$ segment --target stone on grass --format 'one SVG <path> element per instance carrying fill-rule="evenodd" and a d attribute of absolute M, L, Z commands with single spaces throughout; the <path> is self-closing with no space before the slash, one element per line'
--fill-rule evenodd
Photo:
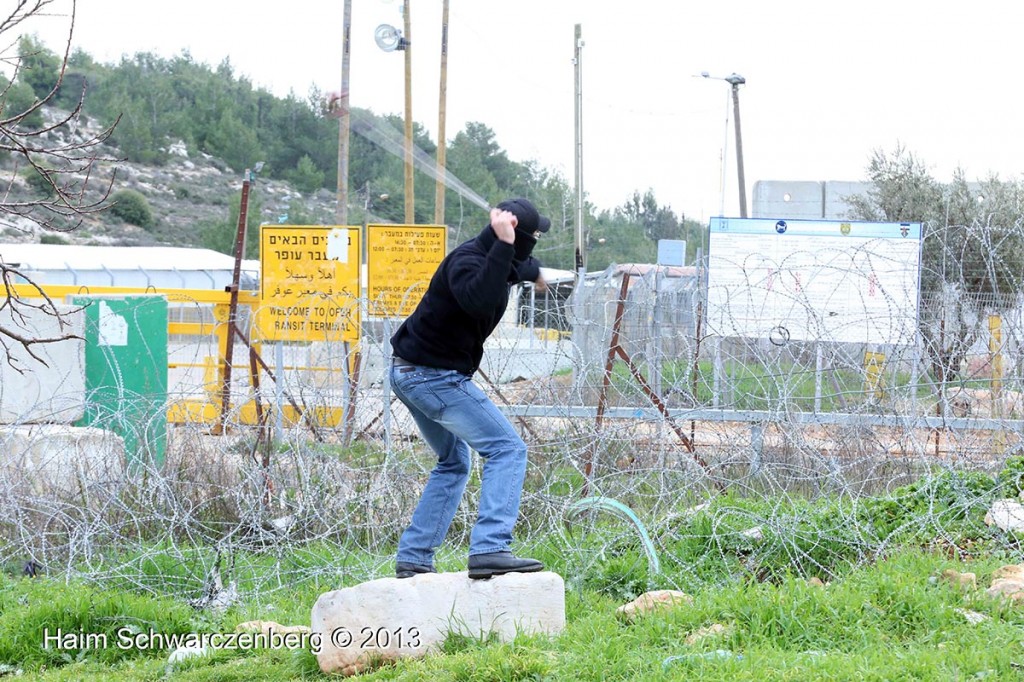
<path fill-rule="evenodd" d="M 1024 505 L 1014 500 L 1008 499 L 995 500 L 983 520 L 988 526 L 994 525 L 1004 531 L 1019 531 L 1024 530 Z"/>
<path fill-rule="evenodd" d="M 990 586 L 986 591 L 989 596 L 1003 598 L 1013 602 L 1024 600 L 1024 584 L 1021 580 L 1010 578 L 998 578 L 993 580 Z"/>
<path fill-rule="evenodd" d="M 200 645 L 188 645 L 179 647 L 172 652 L 167 662 L 172 665 L 189 659 L 207 656 L 212 652 L 208 647 Z"/>
<path fill-rule="evenodd" d="M 311 628 L 303 625 L 294 625 L 288 626 L 282 625 L 274 621 L 260 620 L 242 622 L 235 626 L 235 632 L 247 632 L 245 631 L 259 632 L 269 636 L 273 634 L 303 634 L 311 632 Z"/>
<path fill-rule="evenodd" d="M 406 579 L 384 578 L 322 594 L 313 607 L 311 621 L 312 636 L 320 639 L 319 668 L 325 673 L 357 674 L 376 662 L 421 657 L 439 648 L 451 633 L 487 641 L 493 634 L 500 641 L 510 641 L 518 634 L 557 634 L 565 627 L 565 591 L 563 578 L 552 572 L 512 573 L 485 580 L 470 580 L 466 571 L 455 573 L 426 573 Z"/>
<path fill-rule="evenodd" d="M 761 526 L 755 526 L 751 528 L 743 531 L 739 534 L 748 539 L 756 541 L 762 541 L 764 538 L 763 530 Z"/>
<path fill-rule="evenodd" d="M 1024 600 L 1024 565 L 1004 565 L 993 572 L 990 587 L 985 591 L 989 596 L 1003 598 L 1015 602 Z"/>
<path fill-rule="evenodd" d="M 969 624 L 976 625 L 991 618 L 985 614 L 966 609 L 958 608 L 954 611 L 963 616 Z"/>
<path fill-rule="evenodd" d="M 1014 579 L 1024 581 L 1024 565 L 1005 565 L 993 571 L 992 578 L 993 580 L 1005 578 L 1010 579 Z"/>
<path fill-rule="evenodd" d="M 711 637 L 718 637 L 722 636 L 728 632 L 728 627 L 719 623 L 714 623 L 712 625 L 698 629 L 688 635 L 684 640 L 686 644 L 691 646 Z"/>
<path fill-rule="evenodd" d="M 691 604 L 693 600 L 689 595 L 677 590 L 655 590 L 644 593 L 634 600 L 617 608 L 616 615 L 628 621 L 632 621 L 645 614 L 655 610 L 674 607 L 681 604 Z"/>
<path fill-rule="evenodd" d="M 940 575 L 940 579 L 951 586 L 963 589 L 976 589 L 977 585 L 976 573 L 970 572 L 966 572 L 962 573 L 952 569 L 944 569 Z"/>

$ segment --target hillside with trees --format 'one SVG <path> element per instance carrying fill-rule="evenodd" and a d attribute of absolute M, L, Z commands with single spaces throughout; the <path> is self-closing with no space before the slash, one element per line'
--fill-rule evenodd
<path fill-rule="evenodd" d="M 250 208 L 251 223 L 332 224 L 337 182 L 338 121 L 331 113 L 327 95 L 314 89 L 305 97 L 277 97 L 236 73 L 228 59 L 214 67 L 195 61 L 186 50 L 170 59 L 142 52 L 113 64 L 99 63 L 82 50 L 72 50 L 65 60 L 32 36 L 22 36 L 16 46 L 20 65 L 12 82 L 2 82 L 5 110 L 35 109 L 18 125 L 41 128 L 74 111 L 72 131 L 110 131 L 103 141 L 103 154 L 111 160 L 97 165 L 94 176 L 107 181 L 112 208 L 85 217 L 79 230 L 58 220 L 38 234 L 26 234 L 23 226 L 6 227 L 5 237 L 105 243 L 195 245 L 230 252 L 238 210 L 238 191 L 244 171 L 263 161 Z M 573 268 L 573 191 L 568 180 L 530 160 L 512 161 L 486 122 L 470 122 L 447 142 L 447 171 L 492 205 L 509 196 L 527 196 L 552 218 L 555 227 L 537 248 L 544 263 L 552 267 Z M 588 270 L 599 270 L 613 262 L 654 262 L 658 239 L 687 239 L 690 261 L 703 238 L 703 227 L 658 202 L 652 191 L 638 189 L 619 206 L 601 210 L 587 203 Z M 357 132 L 366 129 L 401 139 L 404 121 L 398 115 L 353 109 L 354 126 L 350 144 L 349 222 L 402 222 L 404 214 L 403 160 Z M 481 210 L 448 190 L 445 220 L 454 243 L 470 237 L 487 218 Z M 433 222 L 435 181 L 417 170 L 415 212 L 417 223 Z M 50 190 L 33 169 L 18 168 L 12 188 L 37 200 Z M 419 123 L 414 125 L 414 144 L 432 159 L 437 153 L 436 143 Z M 13 157 L 0 160 L 12 170 Z"/>

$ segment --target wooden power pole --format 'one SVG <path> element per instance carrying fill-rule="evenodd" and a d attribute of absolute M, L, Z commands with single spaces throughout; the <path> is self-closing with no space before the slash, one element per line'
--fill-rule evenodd
<path fill-rule="evenodd" d="M 339 100 L 339 137 L 338 144 L 336 224 L 345 226 L 347 219 L 350 122 L 349 99 L 350 32 L 351 16 L 351 0 L 345 0 L 343 14 L 342 69 L 341 90 Z"/>
<path fill-rule="evenodd" d="M 403 9 L 404 22 L 405 54 L 405 177 L 404 189 L 405 197 L 405 224 L 415 224 L 414 170 L 413 161 L 413 130 L 412 107 L 412 74 L 411 21 L 410 0 L 404 0 Z"/>
<path fill-rule="evenodd" d="M 439 111 L 437 161 L 437 169 L 434 222 L 438 225 L 445 225 L 446 159 L 446 139 L 445 138 L 447 73 L 449 0 L 443 0 L 441 43 L 440 80 L 439 89 Z"/>

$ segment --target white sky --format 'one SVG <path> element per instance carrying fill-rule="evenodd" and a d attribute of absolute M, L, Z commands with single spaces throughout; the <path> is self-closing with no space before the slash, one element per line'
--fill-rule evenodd
<path fill-rule="evenodd" d="M 756 180 L 863 180 L 873 150 L 892 151 L 899 143 L 920 157 L 941 182 L 960 166 L 972 181 L 996 172 L 1004 179 L 1018 179 L 1024 159 L 1023 110 L 1016 77 L 1024 3 L 990 0 L 951 4 L 908 0 L 865 0 L 843 3 L 806 0 L 688 2 L 665 0 L 450 0 L 447 118 L 449 140 L 469 121 L 485 122 L 514 161 L 535 160 L 574 183 L 573 25 L 582 25 L 584 186 L 589 199 L 601 209 L 622 204 L 636 190 L 653 189 L 659 201 L 700 221 L 718 214 L 723 197 L 721 155 L 731 103 L 728 83 L 693 76 L 705 70 L 715 77 L 738 73 L 748 80 L 739 93 L 747 203 Z M 340 90 L 342 0 L 292 0 L 286 3 L 230 0 L 79 0 L 73 45 L 108 63 L 143 50 L 170 57 L 187 49 L 195 60 L 215 66 L 228 56 L 237 74 L 279 95 L 306 96 L 313 85 L 326 92 Z M 383 53 L 373 44 L 373 29 L 382 22 L 402 27 L 401 0 L 352 0 L 351 103 L 381 113 L 404 113 L 404 60 L 401 52 Z M 437 138 L 441 0 L 411 0 L 414 118 Z M 734 132 L 730 118 L 726 159 L 725 214 L 739 215 Z M 51 49 L 60 50 L 67 15 L 41 19 L 20 28 L 38 34 Z M 56 15 L 70 7 L 70 0 L 55 0 Z"/>

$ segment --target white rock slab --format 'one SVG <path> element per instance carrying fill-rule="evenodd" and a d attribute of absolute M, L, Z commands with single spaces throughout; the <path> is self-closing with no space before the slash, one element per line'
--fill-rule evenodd
<path fill-rule="evenodd" d="M 321 595 L 312 609 L 311 624 L 314 641 L 319 637 L 320 645 L 317 657 L 321 670 L 326 673 L 357 674 L 373 661 L 420 657 L 438 648 L 451 632 L 486 639 L 492 631 L 500 641 L 510 641 L 519 633 L 560 633 L 565 627 L 565 591 L 563 578 L 554 572 L 512 573 L 486 580 L 470 580 L 466 571 L 455 573 L 422 574 L 408 579 L 382 578 Z"/>
<path fill-rule="evenodd" d="M 1024 505 L 1016 501 L 1008 499 L 995 500 L 985 518 L 985 523 L 989 525 L 995 525 L 1002 530 L 1007 531 L 1019 531 L 1024 530 Z"/>

